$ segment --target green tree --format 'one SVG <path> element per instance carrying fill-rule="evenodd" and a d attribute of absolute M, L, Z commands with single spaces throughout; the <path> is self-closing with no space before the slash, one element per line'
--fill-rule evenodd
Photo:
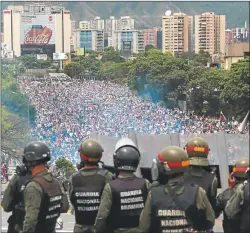
<path fill-rule="evenodd" d="M 56 163 L 56 166 L 58 170 L 63 171 L 61 172 L 67 176 L 68 179 L 68 175 L 69 176 L 77 170 L 75 168 L 71 161 L 66 159 L 67 158 L 62 157 L 58 159 L 57 159 L 55 163 Z"/>
<path fill-rule="evenodd" d="M 148 51 L 152 49 L 156 49 L 155 48 L 153 45 L 149 44 L 145 46 L 145 51 Z"/>
<path fill-rule="evenodd" d="M 229 106 L 227 106 L 230 110 L 231 113 L 234 113 L 235 117 L 239 117 L 244 116 L 249 109 L 249 92 L 250 88 L 249 87 L 250 83 L 249 66 L 250 59 L 246 57 L 246 59 L 238 61 L 237 63 L 232 64 L 232 66 L 229 75 L 225 77 L 223 82 L 222 85 L 222 91 L 221 96 L 224 100 L 224 101 Z"/>
<path fill-rule="evenodd" d="M 10 158 L 14 158 L 20 161 L 21 161 L 22 157 L 22 151 L 24 147 L 25 143 L 26 143 L 30 140 L 29 131 L 30 127 L 27 127 L 27 121 L 23 118 L 22 118 L 15 114 L 8 111 L 4 105 L 2 105 L 1 108 L 1 152 L 2 156 L 5 155 L 5 159 L 8 161 Z"/>
<path fill-rule="evenodd" d="M 37 58 L 35 54 L 30 54 L 32 55 L 25 55 L 18 58 L 17 59 L 17 60 L 24 68 L 29 69 L 42 69 L 51 68 L 55 68 L 52 63 L 54 62 L 49 58 L 46 60 L 37 60 Z"/>
<path fill-rule="evenodd" d="M 82 66 L 80 64 L 80 60 L 77 61 L 77 60 L 74 61 L 64 66 L 64 73 L 65 73 L 71 77 L 75 77 L 79 75 L 80 75 L 80 74 L 82 71 Z"/>
<path fill-rule="evenodd" d="M 211 62 L 211 57 L 209 53 L 202 50 L 197 54 L 196 54 L 193 60 L 199 64 L 205 65 L 205 67 L 210 60 Z"/>
<path fill-rule="evenodd" d="M 117 51 L 112 47 L 107 47 L 106 49 L 105 47 L 103 54 L 102 52 L 102 56 L 101 61 L 105 63 L 106 62 L 112 62 L 117 63 L 124 62 L 125 60 L 125 59 L 121 57 L 119 52 Z"/>
<path fill-rule="evenodd" d="M 221 89 L 220 90 L 221 85 L 227 74 L 228 73 L 224 70 L 205 68 L 203 69 L 195 69 L 196 71 L 199 70 L 199 75 L 192 77 L 192 78 L 188 83 L 189 96 L 191 101 L 191 105 L 190 106 L 195 110 L 201 112 L 206 108 L 206 112 L 211 115 L 215 115 L 220 110 L 221 106 L 221 101 L 220 97 Z"/>

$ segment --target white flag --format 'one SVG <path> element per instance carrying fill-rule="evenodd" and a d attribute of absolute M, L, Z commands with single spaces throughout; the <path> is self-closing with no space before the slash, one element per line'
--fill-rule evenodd
<path fill-rule="evenodd" d="M 238 128 L 239 132 L 242 132 L 244 129 L 247 123 L 248 118 L 249 114 L 249 110 L 244 119 Z"/>

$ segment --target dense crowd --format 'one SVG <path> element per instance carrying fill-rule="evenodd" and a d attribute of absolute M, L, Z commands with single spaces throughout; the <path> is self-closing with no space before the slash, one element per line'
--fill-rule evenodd
<path fill-rule="evenodd" d="M 79 80 L 73 80 L 65 78 L 64 81 L 58 81 L 61 79 L 52 77 L 39 81 L 32 78 L 19 78 L 20 87 L 22 92 L 28 95 L 32 104 L 36 109 L 37 112 L 35 125 L 32 129 L 32 135 L 36 138 L 47 142 L 51 148 L 55 159 L 61 156 L 69 156 L 74 164 L 77 159 L 77 150 L 81 141 L 93 131 L 97 132 L 102 135 L 119 136 L 127 135 L 131 131 L 150 134 L 168 134 L 172 133 L 189 134 L 200 134 L 215 133 L 219 131 L 225 131 L 229 133 L 238 133 L 239 122 L 233 119 L 230 121 L 223 120 L 219 118 L 200 116 L 190 113 L 183 112 L 177 109 L 173 110 L 167 109 L 156 103 L 145 101 L 133 94 L 127 86 L 117 84 L 107 81 Z M 244 132 L 248 132 L 248 125 Z"/>

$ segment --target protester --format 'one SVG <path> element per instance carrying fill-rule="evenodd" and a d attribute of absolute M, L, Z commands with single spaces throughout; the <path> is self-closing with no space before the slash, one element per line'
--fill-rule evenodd
<path fill-rule="evenodd" d="M 32 129 L 32 136 L 39 140 L 46 142 L 51 149 L 53 156 L 53 161 L 62 156 L 69 159 L 76 165 L 78 157 L 77 150 L 81 141 L 92 132 L 97 132 L 102 135 L 115 136 L 125 136 L 130 132 L 153 134 L 164 134 L 179 133 L 183 135 L 190 134 L 205 134 L 223 131 L 233 134 L 238 132 L 239 123 L 234 120 L 229 122 L 218 117 L 212 117 L 198 116 L 193 113 L 180 111 L 179 109 L 172 110 L 164 108 L 160 104 L 142 100 L 141 98 L 133 94 L 131 90 L 126 86 L 117 84 L 109 81 L 77 80 L 69 79 L 63 74 L 63 81 L 60 81 L 60 77 L 56 77 L 41 79 L 23 77 L 19 77 L 20 90 L 29 97 L 31 103 L 37 111 L 35 125 Z M 244 132 L 248 132 L 248 126 Z"/>

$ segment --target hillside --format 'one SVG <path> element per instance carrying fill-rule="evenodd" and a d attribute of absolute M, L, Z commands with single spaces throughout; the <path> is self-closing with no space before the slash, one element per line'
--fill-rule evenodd
<path fill-rule="evenodd" d="M 77 21 L 90 19 L 96 16 L 100 16 L 103 18 L 107 18 L 111 15 L 118 17 L 128 15 L 133 16 L 136 20 L 136 28 L 148 28 L 161 25 L 161 17 L 164 12 L 169 9 L 173 12 L 177 12 L 181 11 L 191 15 L 193 15 L 211 11 L 217 14 L 226 14 L 227 28 L 238 27 L 244 27 L 244 21 L 249 21 L 249 2 L 172 2 L 124 2 L 86 2 L 82 1 L 76 2 L 70 1 L 63 3 L 67 9 L 71 10 L 72 14 L 72 18 Z M 4 9 L 7 5 L 13 4 L 10 2 L 1 3 Z M 19 5 L 20 3 L 15 2 L 16 5 Z"/>
<path fill-rule="evenodd" d="M 66 5 L 72 12 L 73 16 L 77 21 L 83 19 L 89 19 L 95 16 L 100 16 L 104 18 L 108 18 L 111 14 L 116 17 L 127 15 L 133 16 L 136 20 L 136 24 L 138 28 L 147 28 L 161 25 L 161 17 L 164 12 L 169 9 L 173 12 L 181 11 L 191 15 L 199 14 L 205 12 L 213 11 L 217 14 L 226 14 L 227 28 L 236 27 L 240 27 L 244 26 L 244 21 L 249 21 L 249 3 L 245 2 L 106 2 L 75 2 L 73 3 L 67 3 Z"/>

